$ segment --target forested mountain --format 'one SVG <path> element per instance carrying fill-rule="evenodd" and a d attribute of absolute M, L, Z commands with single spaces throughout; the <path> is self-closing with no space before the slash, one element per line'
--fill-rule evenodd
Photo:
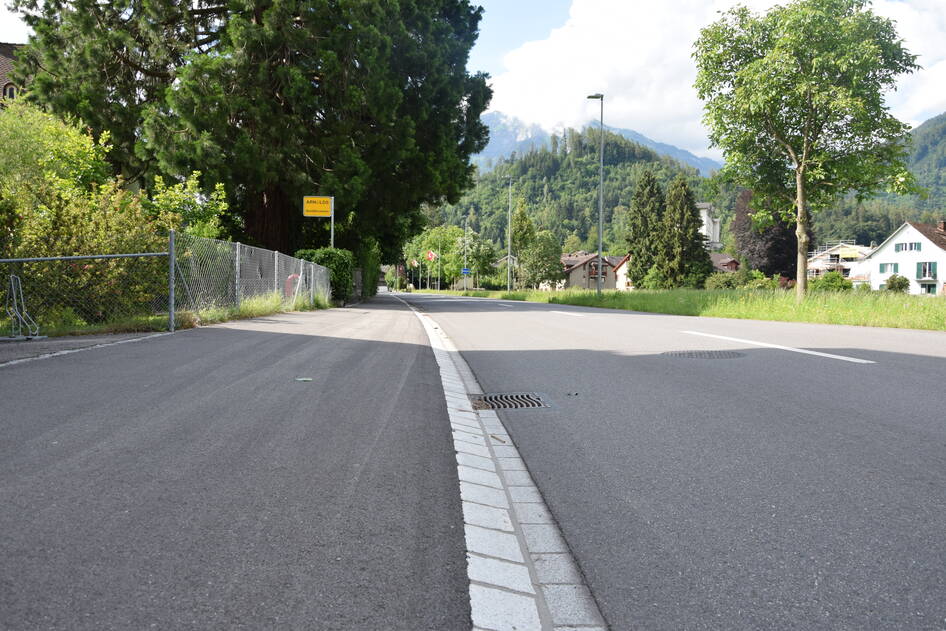
<path fill-rule="evenodd" d="M 460 226 L 467 220 L 471 229 L 499 245 L 505 244 L 508 206 L 507 176 L 512 178 L 513 206 L 524 205 L 537 230 L 550 230 L 563 244 L 567 241 L 571 249 L 590 247 L 597 242 L 599 130 L 587 127 L 583 132 L 568 128 L 561 136 L 553 135 L 547 147 L 496 162 L 492 170 L 479 173 L 474 187 L 456 204 L 432 211 L 434 223 L 444 222 Z M 612 132 L 605 131 L 604 237 L 606 248 L 616 254 L 626 252 L 625 238 L 626 212 L 638 180 L 645 170 L 652 170 L 663 187 L 676 176 L 683 174 L 696 192 L 704 189 L 705 181 L 695 169 L 668 158 Z"/>
<path fill-rule="evenodd" d="M 499 158 L 511 158 L 514 152 L 518 155 L 550 145 L 551 135 L 538 126 L 498 112 L 491 112 L 481 116 L 481 121 L 488 127 L 490 139 L 487 147 L 472 159 L 483 171 L 491 170 Z M 721 164 L 708 158 L 702 158 L 670 144 L 655 141 L 634 130 L 605 126 L 608 130 L 636 143 L 654 150 L 659 155 L 666 156 L 698 169 L 702 175 L 707 176 L 720 168 Z M 598 121 L 592 121 L 587 126 L 598 127 Z"/>
<path fill-rule="evenodd" d="M 853 198 L 845 199 L 834 207 L 816 214 L 814 224 L 815 235 L 819 241 L 854 238 L 861 244 L 880 243 L 895 229 L 906 220 L 933 223 L 946 218 L 946 112 L 925 122 L 912 131 L 913 147 L 908 167 L 928 193 L 927 197 L 884 195 L 859 203 Z"/>

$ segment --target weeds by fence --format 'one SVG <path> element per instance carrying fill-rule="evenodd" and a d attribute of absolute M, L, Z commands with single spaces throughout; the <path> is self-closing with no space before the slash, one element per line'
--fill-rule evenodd
<path fill-rule="evenodd" d="M 43 335 L 128 331 L 167 330 L 171 325 L 170 313 L 172 296 L 177 327 L 258 314 L 263 305 L 271 312 L 327 306 L 330 299 L 329 272 L 324 267 L 276 252 L 240 244 L 177 233 L 165 252 L 12 259 L 0 259 L 0 304 L 6 304 L 11 275 L 20 279 L 26 310 L 37 323 Z M 3 312 L 0 316 L 0 336 L 10 335 L 11 317 Z M 174 256 L 174 280 L 171 284 L 171 243 Z"/>

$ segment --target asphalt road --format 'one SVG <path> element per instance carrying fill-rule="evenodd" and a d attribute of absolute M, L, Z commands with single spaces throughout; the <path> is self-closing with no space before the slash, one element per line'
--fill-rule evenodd
<path fill-rule="evenodd" d="M 403 305 L 388 296 L 354 308 L 278 316 L 216 326 L 0 368 L 0 629 L 252 629 L 427 630 L 470 629 L 468 586 L 456 463 L 437 366 L 419 322 Z"/>
<path fill-rule="evenodd" d="M 944 333 L 670 316 L 490 300 L 411 294 L 403 297 L 430 314 L 451 337 L 487 392 L 541 392 L 553 407 L 499 412 L 577 559 L 612 629 L 936 629 L 946 629 L 946 450 L 946 337 Z M 665 353 L 682 351 L 730 351 L 731 358 L 693 358 Z M 806 354 L 756 343 L 772 344 L 834 356 Z"/>

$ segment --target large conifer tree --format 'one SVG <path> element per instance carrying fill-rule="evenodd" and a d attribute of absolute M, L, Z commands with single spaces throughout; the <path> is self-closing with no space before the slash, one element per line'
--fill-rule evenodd
<path fill-rule="evenodd" d="M 225 183 L 232 213 L 224 222 L 230 233 L 282 251 L 327 242 L 328 222 L 301 218 L 301 196 L 314 194 L 335 195 L 337 246 L 356 248 L 362 239 L 377 239 L 390 258 L 421 224 L 420 204 L 454 202 L 471 182 L 473 170 L 467 158 L 484 147 L 488 131 L 478 118 L 491 96 L 483 75 L 468 76 L 465 66 L 482 11 L 465 0 L 237 0 L 232 2 L 153 0 L 102 2 L 95 0 L 17 0 L 35 34 L 25 50 L 19 76 L 31 87 L 30 97 L 61 114 L 78 116 L 98 134 L 108 131 L 116 148 L 111 156 L 126 177 L 148 187 L 154 174 L 180 175 L 199 168 L 208 180 Z"/>
<path fill-rule="evenodd" d="M 637 184 L 627 219 L 627 235 L 630 257 L 628 261 L 628 278 L 635 286 L 639 286 L 644 277 L 654 264 L 656 251 L 661 247 L 660 226 L 663 217 L 665 204 L 664 195 L 653 173 L 647 169 L 642 175 Z"/>
<path fill-rule="evenodd" d="M 684 178 L 680 177 L 671 183 L 667 193 L 665 214 L 661 224 L 661 247 L 657 250 L 655 264 L 662 279 L 671 287 L 702 287 L 703 281 L 712 271 L 712 264 L 705 246 L 706 238 L 700 231 L 702 220 L 691 189 Z"/>

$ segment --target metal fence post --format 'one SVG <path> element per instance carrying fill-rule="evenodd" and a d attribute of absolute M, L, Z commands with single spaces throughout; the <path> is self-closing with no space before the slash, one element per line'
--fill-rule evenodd
<path fill-rule="evenodd" d="M 241 271 L 240 267 L 241 263 L 240 257 L 241 255 L 240 248 L 241 244 L 238 242 L 235 243 L 235 304 L 236 308 L 240 308 L 241 298 Z"/>
<path fill-rule="evenodd" d="M 315 275 L 314 264 L 310 262 L 307 264 L 307 268 L 309 280 L 310 294 L 310 306 L 314 305 L 315 301 L 314 297 L 315 295 Z"/>
<path fill-rule="evenodd" d="M 176 259 L 175 244 L 175 232 L 173 229 L 169 231 L 169 244 L 168 248 L 169 264 L 169 276 L 168 280 L 169 300 L 169 332 L 175 332 L 175 263 Z"/>
<path fill-rule="evenodd" d="M 279 292 L 278 283 L 278 255 L 279 255 L 278 251 L 274 251 L 274 287 L 273 292 Z"/>

